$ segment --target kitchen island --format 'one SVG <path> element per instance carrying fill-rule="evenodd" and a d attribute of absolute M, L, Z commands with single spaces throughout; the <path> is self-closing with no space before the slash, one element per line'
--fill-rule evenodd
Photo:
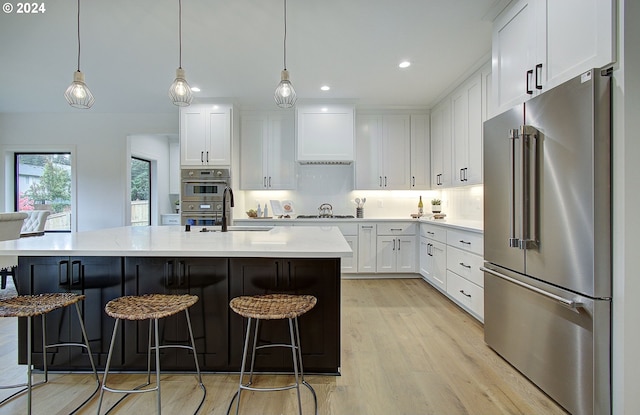
<path fill-rule="evenodd" d="M 201 300 L 190 310 L 198 355 L 205 371 L 237 371 L 240 365 L 244 325 L 242 318 L 229 311 L 228 301 L 235 296 L 278 292 L 315 295 L 318 299 L 316 307 L 300 318 L 301 338 L 305 367 L 308 372 L 338 374 L 340 369 L 340 260 L 353 254 L 338 228 L 306 226 L 266 228 L 230 227 L 230 232 L 200 232 L 203 228 L 193 227 L 189 233 L 180 226 L 126 227 L 74 233 L 48 234 L 42 237 L 0 242 L 1 255 L 18 255 L 17 288 L 20 294 L 69 291 L 85 294 L 83 312 L 93 353 L 100 367 L 104 367 L 114 321 L 104 313 L 104 305 L 112 299 L 124 295 L 140 295 L 150 293 L 188 293 L 198 295 Z M 112 362 L 116 370 L 135 371 L 146 369 L 147 322 L 125 321 Z M 59 310 L 47 316 L 48 343 L 78 340 L 81 334 L 68 310 Z M 47 359 L 53 369 L 79 371 L 88 369 L 89 362 L 84 350 L 48 350 Z M 183 314 L 162 320 L 161 335 L 167 342 L 187 342 L 188 336 Z M 256 365 L 259 370 L 290 371 L 290 356 L 283 350 L 273 349 L 261 356 Z M 163 370 L 191 370 L 193 360 L 184 349 L 164 349 L 161 355 Z M 286 325 L 276 320 L 262 323 L 261 340 L 282 343 L 288 334 Z M 43 352 L 38 347 L 41 328 L 38 323 L 34 327 L 34 361 L 41 365 Z M 26 324 L 20 323 L 19 330 L 21 344 L 19 360 L 26 363 Z"/>

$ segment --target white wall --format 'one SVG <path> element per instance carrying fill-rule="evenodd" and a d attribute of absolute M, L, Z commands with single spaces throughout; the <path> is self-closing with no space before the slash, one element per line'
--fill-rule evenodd
<path fill-rule="evenodd" d="M 160 224 L 160 215 L 167 213 L 174 213 L 176 196 L 169 196 L 169 178 L 171 171 L 170 166 L 169 143 L 173 140 L 177 139 L 177 135 L 163 134 L 137 134 L 129 136 L 131 156 L 151 161 L 152 176 L 151 191 L 151 201 L 152 211 L 151 224 L 156 225 Z M 130 186 L 130 181 L 127 181 L 127 192 L 129 194 Z M 130 177 L 130 170 L 127 176 Z"/>
<path fill-rule="evenodd" d="M 636 0 L 620 0 L 618 17 L 619 31 L 619 64 L 613 75 L 613 201 L 612 205 L 613 237 L 613 329 L 612 359 L 613 375 L 612 389 L 614 414 L 640 414 L 640 360 L 637 355 L 640 348 L 640 326 L 638 322 L 640 315 L 640 255 L 638 207 L 640 203 L 640 192 L 638 192 L 638 160 L 640 160 L 640 141 L 638 137 L 640 129 L 640 51 L 637 42 L 640 37 L 640 27 L 637 23 L 640 19 L 640 3 Z"/>
<path fill-rule="evenodd" d="M 6 182 L 12 183 L 11 170 L 7 163 L 14 151 L 37 151 L 50 150 L 58 148 L 72 152 L 75 164 L 73 186 L 77 195 L 72 216 L 72 229 L 79 231 L 120 226 L 125 224 L 128 195 L 127 191 L 129 154 L 127 136 L 138 134 L 178 134 L 178 113 L 176 108 L 175 114 L 100 114 L 82 110 L 76 112 L 55 114 L 7 113 L 0 114 L 0 151 L 2 152 L 0 174 L 0 205 L 6 210 L 13 210 L 12 190 L 5 187 Z"/>

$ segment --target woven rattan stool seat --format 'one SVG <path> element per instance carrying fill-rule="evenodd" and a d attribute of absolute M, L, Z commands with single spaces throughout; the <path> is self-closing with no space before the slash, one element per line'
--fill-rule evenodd
<path fill-rule="evenodd" d="M 234 312 L 244 317 L 268 320 L 281 319 L 289 319 L 298 317 L 312 309 L 315 305 L 317 301 L 316 297 L 309 295 L 269 294 L 265 295 L 251 296 L 242 296 L 234 298 L 230 302 L 230 306 Z"/>
<path fill-rule="evenodd" d="M 110 316 L 114 318 L 126 320 L 135 320 L 158 319 L 173 315 L 185 310 L 195 304 L 198 300 L 198 296 L 192 295 L 152 294 L 138 296 L 126 296 L 115 299 L 107 303 L 105 307 L 105 312 Z"/>
<path fill-rule="evenodd" d="M 30 295 L 22 295 L 2 300 L 0 300 L 0 317 L 32 317 L 48 313 L 56 309 L 63 308 L 85 299 L 85 295 L 70 293 L 46 293 L 48 294 Z"/>

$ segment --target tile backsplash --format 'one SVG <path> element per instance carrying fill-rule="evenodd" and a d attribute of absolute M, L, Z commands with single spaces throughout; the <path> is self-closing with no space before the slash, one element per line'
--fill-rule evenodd
<path fill-rule="evenodd" d="M 367 198 L 364 208 L 364 218 L 410 218 L 411 213 L 417 213 L 418 199 L 422 196 L 425 214 L 430 213 L 431 199 L 436 198 L 442 199 L 442 211 L 450 218 L 481 221 L 483 217 L 483 185 L 439 190 L 354 190 L 354 167 L 337 165 L 300 165 L 298 169 L 297 186 L 296 190 L 280 191 L 236 191 L 236 207 L 234 214 L 235 219 L 246 218 L 244 212 L 250 209 L 256 209 L 259 202 L 262 207 L 272 199 L 281 200 L 292 200 L 295 214 L 317 214 L 319 206 L 324 203 L 332 204 L 334 214 L 356 215 L 355 197 Z"/>

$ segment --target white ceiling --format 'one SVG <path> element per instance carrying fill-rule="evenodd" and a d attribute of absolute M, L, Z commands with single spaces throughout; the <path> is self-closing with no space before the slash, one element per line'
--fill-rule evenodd
<path fill-rule="evenodd" d="M 509 0 L 287 0 L 287 67 L 299 99 L 349 99 L 361 106 L 430 106 L 471 67 L 488 56 L 491 46 L 491 19 Z M 81 5 L 81 69 L 96 100 L 89 112 L 175 113 L 176 107 L 170 103 L 167 92 L 178 66 L 178 0 L 82 0 Z M 240 104 L 274 105 L 273 94 L 283 67 L 283 0 L 183 0 L 183 41 L 182 64 L 190 84 L 202 88 L 196 97 L 226 97 Z M 63 93 L 71 81 L 77 64 L 76 0 L 41 0 L 47 9 L 43 14 L 32 14 L 0 13 L 0 112 L 58 112 L 81 111 L 67 106 Z M 401 71 L 397 65 L 403 59 L 411 59 L 412 67 Z M 331 91 L 323 92 L 319 89 L 322 84 L 331 85 Z"/>

